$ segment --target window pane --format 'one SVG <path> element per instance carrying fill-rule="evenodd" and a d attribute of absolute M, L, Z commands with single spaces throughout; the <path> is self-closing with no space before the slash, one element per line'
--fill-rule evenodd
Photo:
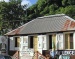
<path fill-rule="evenodd" d="M 65 34 L 65 49 L 68 49 L 68 34 Z"/>
<path fill-rule="evenodd" d="M 52 49 L 52 35 L 49 35 L 49 49 Z"/>
<path fill-rule="evenodd" d="M 70 49 L 73 49 L 73 34 L 71 32 L 70 37 Z"/>
<path fill-rule="evenodd" d="M 29 39 L 29 48 L 33 48 L 33 36 L 30 36 Z"/>
<path fill-rule="evenodd" d="M 17 37 L 15 37 L 15 47 L 17 47 Z"/>
<path fill-rule="evenodd" d="M 20 38 L 19 37 L 15 37 L 15 47 L 19 47 L 20 42 Z"/>

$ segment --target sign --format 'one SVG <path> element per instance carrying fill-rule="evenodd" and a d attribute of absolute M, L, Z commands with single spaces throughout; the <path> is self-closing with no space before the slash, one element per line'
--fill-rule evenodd
<path fill-rule="evenodd" d="M 20 51 L 20 56 L 27 55 L 33 56 L 34 52 L 34 50 L 32 49 L 28 49 L 24 51 Z"/>
<path fill-rule="evenodd" d="M 58 50 L 57 53 L 58 55 L 62 54 L 60 55 L 75 55 L 75 50 Z"/>

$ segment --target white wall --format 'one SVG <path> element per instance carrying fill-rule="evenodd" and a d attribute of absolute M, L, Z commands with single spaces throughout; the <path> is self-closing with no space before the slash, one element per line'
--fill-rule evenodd
<path fill-rule="evenodd" d="M 15 41 L 13 37 L 8 38 L 10 39 L 10 44 L 9 47 L 10 45 L 10 50 L 15 50 Z"/>
<path fill-rule="evenodd" d="M 73 34 L 73 47 L 75 50 L 75 31 Z"/>

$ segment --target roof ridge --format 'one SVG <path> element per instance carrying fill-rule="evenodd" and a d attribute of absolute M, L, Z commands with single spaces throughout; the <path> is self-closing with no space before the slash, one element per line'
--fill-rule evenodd
<path fill-rule="evenodd" d="M 46 18 L 50 17 L 48 18 L 53 17 L 65 16 L 65 14 L 57 14 L 53 15 L 50 15 L 48 16 L 36 17 L 40 19 L 42 18 Z"/>
<path fill-rule="evenodd" d="M 64 16 L 70 20 L 75 22 L 75 20 L 72 18 L 68 16 Z"/>

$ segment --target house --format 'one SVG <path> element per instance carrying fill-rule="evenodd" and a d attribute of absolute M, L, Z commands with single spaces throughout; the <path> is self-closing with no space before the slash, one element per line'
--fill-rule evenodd
<path fill-rule="evenodd" d="M 74 52 L 75 48 L 75 42 L 74 44 L 75 40 L 75 20 L 71 18 L 70 17 L 65 15 L 66 14 L 57 14 L 55 15 L 46 16 L 42 17 L 39 17 L 19 27 L 18 28 L 11 31 L 5 34 L 7 37 L 8 35 L 9 40 L 8 38 L 8 51 L 10 52 L 7 52 L 11 55 L 12 55 L 16 52 L 14 51 L 19 51 L 19 53 L 20 59 L 26 58 L 28 59 L 32 59 L 33 55 L 34 57 L 34 52 L 37 51 L 42 55 L 46 56 L 46 55 L 50 53 L 50 51 L 51 51 L 55 50 L 59 52 L 59 51 L 63 51 L 62 55 L 63 54 L 71 54 L 69 53 L 73 54 L 75 51 Z"/>

